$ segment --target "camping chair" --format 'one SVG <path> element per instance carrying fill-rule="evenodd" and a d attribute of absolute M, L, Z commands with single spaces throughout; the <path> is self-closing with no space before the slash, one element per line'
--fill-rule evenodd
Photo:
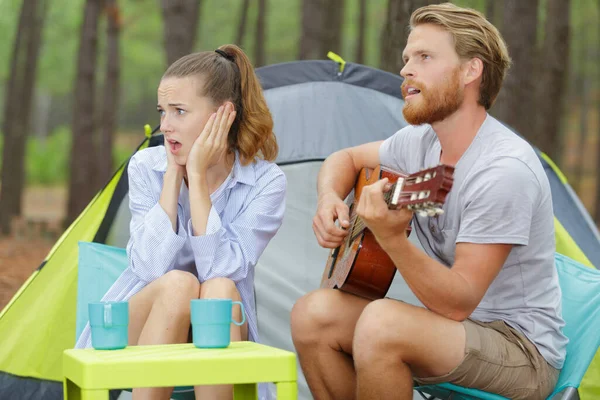
<path fill-rule="evenodd" d="M 557 253 L 555 258 L 562 294 L 562 312 L 566 324 L 563 331 L 569 340 L 566 359 L 555 389 L 548 399 L 559 400 L 566 400 L 579 399 L 578 388 L 585 373 L 600 345 L 600 279 L 600 271 L 583 265 L 567 257 Z M 507 398 L 498 395 L 445 383 L 437 385 L 418 386 L 414 388 L 426 399 L 442 399 L 465 400 L 469 399 L 502 400 Z M 427 398 L 425 394 L 432 395 Z"/>
<path fill-rule="evenodd" d="M 78 281 L 76 311 L 76 339 L 79 335 L 89 320 L 87 304 L 92 301 L 99 301 L 127 266 L 127 256 L 125 248 L 110 246 L 99 243 L 78 241 Z M 194 400 L 194 388 L 190 386 L 184 387 L 175 387 L 170 399 L 177 400 Z M 111 390 L 111 399 L 118 396 L 121 390 Z"/>

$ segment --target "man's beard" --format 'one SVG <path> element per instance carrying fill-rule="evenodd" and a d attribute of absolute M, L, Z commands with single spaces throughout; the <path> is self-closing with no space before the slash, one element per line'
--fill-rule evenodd
<path fill-rule="evenodd" d="M 403 110 L 403 115 L 406 121 L 411 125 L 432 124 L 445 119 L 456 111 L 460 106 L 464 99 L 464 93 L 460 86 L 459 79 L 460 70 L 458 67 L 448 79 L 437 88 L 430 88 L 420 87 L 422 89 L 419 95 L 423 98 L 419 100 L 415 99 L 410 104 L 406 100 Z M 412 86 L 409 80 L 405 80 L 402 85 L 402 91 L 405 96 L 406 94 L 405 86 Z"/>

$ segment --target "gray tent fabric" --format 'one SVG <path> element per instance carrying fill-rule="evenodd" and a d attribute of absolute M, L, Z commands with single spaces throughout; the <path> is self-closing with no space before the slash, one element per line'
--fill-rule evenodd
<path fill-rule="evenodd" d="M 261 85 L 265 91 L 277 88 L 310 82 L 342 82 L 346 84 L 367 88 L 402 99 L 399 83 L 401 78 L 397 75 L 358 64 L 347 63 L 341 72 L 339 66 L 336 62 L 321 60 L 308 61 L 292 62 L 271 65 L 259 68 L 255 71 L 261 81 Z"/>
<path fill-rule="evenodd" d="M 344 148 L 387 138 L 406 125 L 401 112 L 403 104 L 400 88 L 402 81 L 400 76 L 356 64 L 347 63 L 343 72 L 339 72 L 339 65 L 332 61 L 317 60 L 293 62 L 258 68 L 257 73 L 263 86 L 266 99 L 274 120 L 274 129 L 280 149 L 277 161 L 287 177 L 286 211 L 282 227 L 263 253 L 256 268 L 255 285 L 259 329 L 261 342 L 294 352 L 290 329 L 290 312 L 297 298 L 318 288 L 329 250 L 321 248 L 316 241 L 311 226 L 317 203 L 316 194 L 317 175 L 323 160 L 332 153 Z M 558 218 L 595 266 L 600 266 L 600 239 L 591 219 L 568 185 L 564 185 L 544 160 L 540 157 L 551 182 L 555 212 Z M 106 244 L 125 247 L 129 236 L 129 218 L 128 199 L 126 195 L 109 232 Z M 421 305 L 398 273 L 387 296 L 417 305 Z M 299 399 L 310 399 L 311 395 L 299 367 Z M 416 234 L 409 238 L 419 247 Z"/>
<path fill-rule="evenodd" d="M 389 129 L 393 132 L 404 125 L 398 115 L 403 115 L 396 109 L 399 100 L 373 90 L 337 82 L 312 82 L 272 89 L 266 92 L 266 97 L 274 119 L 274 128 L 280 148 L 280 153 L 276 162 L 281 164 L 326 158 L 331 153 L 342 148 L 364 143 L 364 139 L 375 140 L 382 140 L 390 136 Z M 371 109 L 379 106 L 377 122 L 371 118 Z"/>
<path fill-rule="evenodd" d="M 336 63 L 325 61 L 308 61 L 304 62 L 287 63 L 260 68 L 256 71 L 265 90 L 265 96 L 274 120 L 274 128 L 280 148 L 277 163 L 282 164 L 325 158 L 336 150 L 374 140 L 383 140 L 406 124 L 401 113 L 402 98 L 400 88 L 401 80 L 392 74 L 359 65 L 349 64 L 341 74 Z"/>
<path fill-rule="evenodd" d="M 563 183 L 549 164 L 542 159 L 545 171 L 549 178 L 552 193 L 554 214 L 595 267 L 600 268 L 600 235 L 596 226 L 591 217 L 572 188 L 568 183 Z"/>

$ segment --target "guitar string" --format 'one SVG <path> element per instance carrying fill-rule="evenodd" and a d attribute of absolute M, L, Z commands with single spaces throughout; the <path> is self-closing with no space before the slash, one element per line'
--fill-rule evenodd
<path fill-rule="evenodd" d="M 351 223 L 352 228 L 351 233 L 351 237 L 353 238 L 364 229 L 366 225 L 365 225 L 363 220 L 357 215 L 356 215 L 352 218 Z M 420 191 L 416 191 L 412 192 L 403 192 L 400 197 L 403 198 L 409 198 L 414 194 L 422 192 Z M 387 204 L 387 200 L 392 196 L 384 196 Z"/>
<path fill-rule="evenodd" d="M 403 192 L 400 196 L 401 200 L 402 199 L 410 198 L 413 194 L 418 194 L 422 192 L 423 191 L 413 191 L 409 192 Z M 356 221 L 361 221 L 359 216 L 355 214 L 351 220 L 350 222 L 352 226 L 356 223 L 361 223 Z M 388 202 L 391 196 L 392 195 L 388 196 L 384 196 L 384 200 L 389 204 Z"/>
<path fill-rule="evenodd" d="M 356 214 L 350 221 L 350 225 L 352 228 L 349 237 L 353 239 L 359 233 L 365 228 L 365 225 L 361 218 Z M 390 190 L 384 193 L 384 199 L 388 205 L 389 201 L 396 187 L 396 182 L 391 186 Z M 422 191 L 404 191 L 404 189 L 400 195 L 400 198 L 412 197 L 413 194 L 419 193 Z M 415 177 L 404 178 L 403 185 L 416 183 L 417 179 L 422 178 L 421 176 Z M 417 182 L 420 183 L 428 180 L 422 180 L 421 182 Z"/>

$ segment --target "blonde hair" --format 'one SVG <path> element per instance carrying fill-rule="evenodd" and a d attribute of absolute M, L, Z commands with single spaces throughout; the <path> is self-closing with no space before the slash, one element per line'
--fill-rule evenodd
<path fill-rule="evenodd" d="M 246 165 L 253 161 L 255 157 L 261 157 L 272 162 L 278 155 L 278 146 L 273 129 L 273 122 L 271 114 L 267 106 L 260 83 L 248 58 L 238 46 L 230 44 L 219 47 L 219 54 L 215 51 L 208 51 L 190 54 L 179 59 L 169 66 L 162 79 L 169 77 L 179 77 L 200 76 L 204 78 L 204 84 L 201 94 L 211 99 L 215 105 L 219 105 L 226 101 L 231 101 L 235 106 L 237 113 L 228 136 L 228 146 L 230 150 L 237 150 L 240 154 L 241 162 Z"/>
<path fill-rule="evenodd" d="M 460 58 L 464 60 L 479 58 L 484 65 L 478 103 L 488 109 L 492 106 L 500 90 L 503 81 L 510 66 L 511 62 L 506 45 L 500 33 L 485 17 L 482 13 L 472 9 L 459 7 L 449 3 L 444 3 L 422 7 L 414 11 L 410 20 L 410 30 L 421 24 L 433 24 L 441 27 L 450 33 L 454 39 L 455 49 Z"/>

